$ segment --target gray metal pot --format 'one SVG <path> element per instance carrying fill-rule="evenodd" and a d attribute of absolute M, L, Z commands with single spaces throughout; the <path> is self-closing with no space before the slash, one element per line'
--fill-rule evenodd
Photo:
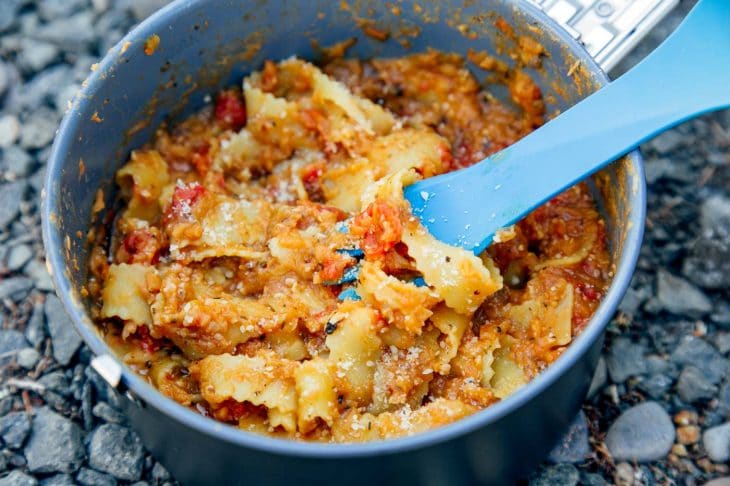
<path fill-rule="evenodd" d="M 243 75 L 260 67 L 264 59 L 281 59 L 293 55 L 314 59 L 317 53 L 312 40 L 323 46 L 355 36 L 359 41 L 347 54 L 362 57 L 401 55 L 431 47 L 465 54 L 468 48 L 486 50 L 512 63 L 501 48 L 510 44 L 492 24 L 499 15 L 517 30 L 540 41 L 549 53 L 540 72 L 533 73 L 547 98 L 549 113 L 564 109 L 606 82 L 606 76 L 577 43 L 544 14 L 524 0 L 486 0 L 461 4 L 434 1 L 386 3 L 361 1 L 351 4 L 329 1 L 178 0 L 149 18 L 114 47 L 91 75 L 63 120 L 50 157 L 43 204 L 43 234 L 50 268 L 58 293 L 81 335 L 97 356 L 112 355 L 88 315 L 81 291 L 86 279 L 88 252 L 86 234 L 93 220 L 92 205 L 100 188 L 108 206 L 114 198 L 113 175 L 132 150 L 150 139 L 154 130 L 165 118 L 177 119 L 201 107 L 205 94 L 240 81 Z M 645 185 L 639 153 L 634 153 L 594 177 L 596 193 L 607 217 L 616 274 L 610 291 L 587 328 L 549 369 L 508 399 L 454 424 L 408 438 L 363 444 L 312 444 L 262 437 L 210 420 L 166 398 L 113 358 L 107 357 L 99 368 L 113 385 L 126 392 L 125 410 L 147 447 L 184 484 L 283 484 L 336 481 L 352 485 L 395 480 L 402 484 L 440 484 L 507 483 L 527 474 L 544 456 L 575 416 L 586 394 L 600 351 L 604 330 L 631 278 L 642 237 L 645 209 Z M 363 34 L 363 18 L 391 31 L 391 40 L 383 43 Z M 145 54 L 145 41 L 156 34 L 160 42 L 155 50 L 150 42 Z"/>

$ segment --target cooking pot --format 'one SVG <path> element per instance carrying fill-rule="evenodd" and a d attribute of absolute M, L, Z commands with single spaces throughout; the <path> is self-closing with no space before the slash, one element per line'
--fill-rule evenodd
<path fill-rule="evenodd" d="M 114 174 L 133 149 L 150 140 L 156 128 L 165 120 L 178 120 L 203 106 L 207 94 L 240 81 L 244 75 L 260 67 L 265 59 L 279 60 L 293 55 L 315 60 L 323 54 L 321 48 L 354 37 L 357 41 L 346 54 L 359 57 L 404 55 L 431 47 L 466 55 L 468 48 L 486 52 L 514 66 L 515 39 L 525 35 L 541 43 L 546 53 L 539 68 L 530 71 L 545 96 L 548 114 L 557 114 L 608 81 L 605 75 L 583 48 L 551 19 L 528 1 L 490 0 L 459 2 L 428 0 L 394 2 L 310 0 L 178 0 L 149 17 L 109 51 L 76 96 L 61 125 L 51 153 L 43 198 L 43 234 L 49 267 L 59 295 L 79 332 L 96 356 L 95 367 L 117 389 L 124 392 L 123 406 L 131 423 L 151 452 L 184 484 L 294 484 L 337 481 L 346 484 L 367 484 L 396 480 L 401 484 L 442 484 L 507 483 L 526 475 L 547 453 L 573 419 L 585 397 L 602 347 L 604 330 L 630 281 L 641 243 L 645 211 L 645 185 L 641 158 L 636 151 L 593 177 L 591 186 L 606 218 L 615 273 L 611 287 L 590 323 L 558 360 L 534 380 L 503 401 L 455 423 L 410 437 L 360 444 L 304 443 L 255 435 L 205 417 L 170 400 L 117 360 L 90 318 L 84 298 L 89 250 L 87 234 L 99 215 L 92 210 L 98 197 L 109 207 L 115 199 Z M 507 98 L 506 90 L 494 89 L 495 96 Z M 481 80 L 487 74 L 470 65 Z"/>

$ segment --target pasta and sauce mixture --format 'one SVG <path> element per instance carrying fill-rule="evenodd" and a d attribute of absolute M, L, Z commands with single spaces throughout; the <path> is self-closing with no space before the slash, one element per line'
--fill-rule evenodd
<path fill-rule="evenodd" d="M 301 440 L 344 442 L 376 440 L 413 434 L 458 420 L 508 396 L 542 371 L 561 354 L 590 319 L 606 290 L 611 276 L 605 226 L 585 185 L 572 187 L 499 236 L 498 241 L 480 255 L 436 241 L 411 214 L 401 188 L 417 180 L 468 166 L 516 141 L 543 122 L 543 96 L 528 75 L 518 71 L 510 75 L 507 86 L 518 109 L 501 104 L 479 85 L 460 56 L 431 51 L 401 58 L 371 60 L 337 59 L 319 67 L 295 58 L 266 64 L 243 81 L 243 87 L 221 91 L 204 110 L 170 129 L 162 127 L 148 146 L 136 151 L 115 176 L 124 201 L 112 225 L 100 229 L 91 257 L 89 291 L 95 303 L 94 316 L 108 341 L 128 365 L 172 399 L 203 414 L 250 431 Z"/>

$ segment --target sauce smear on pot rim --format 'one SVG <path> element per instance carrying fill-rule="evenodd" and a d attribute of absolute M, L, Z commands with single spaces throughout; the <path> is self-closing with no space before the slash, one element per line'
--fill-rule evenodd
<path fill-rule="evenodd" d="M 238 87 L 219 92 L 212 104 L 176 126 L 159 128 L 152 142 L 135 152 L 115 176 L 124 204 L 111 228 L 98 228 L 107 243 L 94 246 L 89 266 L 93 317 L 120 358 L 167 396 L 202 413 L 247 430 L 300 440 L 347 442 L 385 439 L 417 433 L 455 421 L 503 399 L 531 380 L 560 355 L 592 317 L 612 278 L 605 225 L 584 183 L 570 188 L 515 225 L 499 233 L 491 247 L 478 256 L 436 241 L 411 214 L 401 187 L 419 179 L 468 166 L 516 141 L 543 122 L 544 109 L 539 89 L 525 72 L 516 72 L 506 78 L 517 110 L 496 101 L 474 78 L 458 55 L 431 51 L 400 58 L 370 60 L 336 59 L 320 67 L 292 58 L 276 63 L 269 60 Z M 355 281 L 337 284 L 356 266 L 359 272 Z"/>

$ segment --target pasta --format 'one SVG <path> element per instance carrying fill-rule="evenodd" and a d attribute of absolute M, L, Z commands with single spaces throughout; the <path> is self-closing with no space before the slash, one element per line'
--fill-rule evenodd
<path fill-rule="evenodd" d="M 402 188 L 418 180 L 467 166 L 527 134 L 541 118 L 539 102 L 519 99 L 520 93 L 535 93 L 528 74 L 519 73 L 512 96 L 530 112 L 514 112 L 487 96 L 458 56 L 432 51 L 402 58 L 366 61 L 338 59 L 320 67 L 296 58 L 267 63 L 245 78 L 241 86 L 219 92 L 213 105 L 175 126 L 160 128 L 151 144 L 134 151 L 116 176 L 123 204 L 111 227 L 100 227 L 90 266 L 89 286 L 95 320 L 124 361 L 165 395 L 204 414 L 247 431 L 300 440 L 344 442 L 387 439 L 421 432 L 456 421 L 515 393 L 557 358 L 587 323 L 611 279 L 604 225 L 585 186 L 573 187 L 498 236 L 492 246 L 480 255 L 439 242 L 412 214 Z"/>

